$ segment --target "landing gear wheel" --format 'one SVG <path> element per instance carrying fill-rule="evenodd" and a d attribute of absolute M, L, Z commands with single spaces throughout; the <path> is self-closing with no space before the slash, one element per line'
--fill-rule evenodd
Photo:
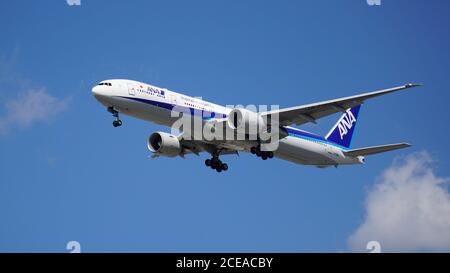
<path fill-rule="evenodd" d="M 225 162 L 223 165 L 222 163 L 221 169 L 222 167 L 223 171 L 227 171 L 228 170 L 228 166 Z"/>
<path fill-rule="evenodd" d="M 252 147 L 251 147 L 250 151 L 252 154 L 256 154 L 256 156 L 262 158 L 262 160 L 272 159 L 274 156 L 274 155 L 273 151 L 261 151 L 261 147 L 259 144 L 258 146 Z"/>
<path fill-rule="evenodd" d="M 208 167 L 212 166 L 211 165 L 211 159 L 206 159 L 205 161 L 205 165 Z"/>
<path fill-rule="evenodd" d="M 116 127 L 120 127 L 122 125 L 122 121 L 120 119 L 118 120 L 114 120 L 113 122 L 113 126 Z"/>
<path fill-rule="evenodd" d="M 211 159 L 206 159 L 205 161 L 205 165 L 218 172 L 226 171 L 228 170 L 228 166 L 227 164 L 222 162 L 219 158 L 215 153 Z"/>
<path fill-rule="evenodd" d="M 218 170 L 218 169 L 222 170 L 222 167 L 223 163 L 219 160 L 216 164 L 216 165 L 215 169 Z"/>
<path fill-rule="evenodd" d="M 210 159 L 210 167 L 213 169 L 217 169 L 219 161 L 218 159 L 213 157 L 214 158 Z"/>

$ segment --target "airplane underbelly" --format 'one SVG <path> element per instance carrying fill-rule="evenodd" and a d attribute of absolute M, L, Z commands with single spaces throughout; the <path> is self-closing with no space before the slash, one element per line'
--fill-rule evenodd
<path fill-rule="evenodd" d="M 276 157 L 293 162 L 298 164 L 311 165 L 335 165 L 336 162 L 325 156 L 323 154 L 324 149 L 321 145 L 310 140 L 289 136 L 280 140 L 278 149 L 273 153 Z"/>

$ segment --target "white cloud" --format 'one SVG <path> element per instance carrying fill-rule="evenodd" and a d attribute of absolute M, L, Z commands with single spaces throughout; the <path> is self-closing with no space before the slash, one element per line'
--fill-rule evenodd
<path fill-rule="evenodd" d="M 30 126 L 36 122 L 46 121 L 52 118 L 67 108 L 68 100 L 70 99 L 64 99 L 62 100 L 54 97 L 47 93 L 44 87 L 39 89 L 31 89 L 25 92 L 19 94 L 17 98 L 6 102 L 4 106 L 5 110 L 4 115 L 0 117 L 0 133 L 6 133 L 13 127 L 18 127 L 25 128 Z"/>
<path fill-rule="evenodd" d="M 66 3 L 70 6 L 77 5 L 77 6 L 81 5 L 81 0 L 66 0 Z"/>
<path fill-rule="evenodd" d="M 369 193 L 366 202 L 366 215 L 364 221 L 349 238 L 349 245 L 353 251 L 366 251 L 366 244 L 370 241 L 378 241 L 381 245 L 381 251 L 386 252 L 431 251 L 450 251 L 450 197 L 447 186 L 450 179 L 437 176 L 431 167 L 432 160 L 427 152 L 413 154 L 396 161 L 384 172 L 379 180 Z"/>

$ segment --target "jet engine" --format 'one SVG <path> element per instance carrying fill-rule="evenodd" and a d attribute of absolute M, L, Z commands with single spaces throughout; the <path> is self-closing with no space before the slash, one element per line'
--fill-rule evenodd
<path fill-rule="evenodd" d="M 181 154 L 182 149 L 181 145 L 177 137 L 171 134 L 163 132 L 155 132 L 150 135 L 147 142 L 148 149 L 152 152 L 162 156 L 175 157 Z"/>

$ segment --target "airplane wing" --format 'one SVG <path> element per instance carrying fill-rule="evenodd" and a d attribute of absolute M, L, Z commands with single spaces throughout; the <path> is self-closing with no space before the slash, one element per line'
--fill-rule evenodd
<path fill-rule="evenodd" d="M 363 148 L 349 150 L 344 152 L 345 155 L 353 157 L 370 155 L 389 151 L 399 149 L 410 147 L 411 145 L 407 143 L 400 143 L 396 144 L 392 144 L 376 146 Z"/>
<path fill-rule="evenodd" d="M 270 116 L 274 114 L 279 114 L 279 125 L 286 126 L 293 124 L 299 125 L 310 122 L 316 123 L 317 119 L 334 114 L 338 112 L 345 112 L 346 109 L 363 104 L 365 100 L 390 93 L 414 87 L 421 86 L 418 84 L 407 84 L 402 86 L 371 92 L 365 93 L 358 95 L 341 98 L 322 102 L 287 108 L 266 112 L 261 113 L 262 117 L 267 116 L 269 121 Z"/>
<path fill-rule="evenodd" d="M 236 148 L 232 145 L 227 145 L 226 141 L 217 141 L 209 142 L 201 140 L 197 140 L 185 139 L 183 137 L 179 137 L 180 141 L 183 151 L 181 155 L 182 157 L 186 154 L 192 153 L 198 155 L 202 152 L 207 152 L 211 154 L 217 151 L 222 155 L 234 154 L 239 155 L 238 151 L 245 150 L 238 146 Z"/>

